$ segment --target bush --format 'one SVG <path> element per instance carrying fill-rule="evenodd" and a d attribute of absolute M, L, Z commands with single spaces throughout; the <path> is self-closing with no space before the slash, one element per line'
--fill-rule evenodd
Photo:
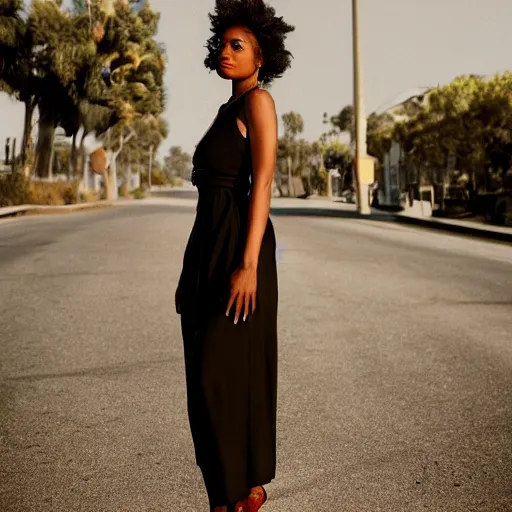
<path fill-rule="evenodd" d="M 172 187 L 179 187 L 183 186 L 184 182 L 185 181 L 181 178 L 177 177 L 172 177 L 170 182 Z"/>
<path fill-rule="evenodd" d="M 100 200 L 101 194 L 100 192 L 92 191 L 86 190 L 88 191 L 84 191 L 79 194 L 79 202 L 95 202 Z"/>
<path fill-rule="evenodd" d="M 313 190 L 320 196 L 326 196 L 327 194 L 329 174 L 325 169 L 313 169 L 311 175 L 311 186 Z"/>
<path fill-rule="evenodd" d="M 61 197 L 65 204 L 76 204 L 78 201 L 78 183 L 65 183 L 67 184 L 62 184 L 63 186 L 61 190 Z"/>
<path fill-rule="evenodd" d="M 161 186 L 167 184 L 169 180 L 165 174 L 159 170 L 157 169 L 156 169 L 152 171 L 151 176 L 151 184 L 154 186 Z"/>
<path fill-rule="evenodd" d="M 145 195 L 143 190 L 141 188 L 137 188 L 132 191 L 133 198 L 136 199 L 143 199 Z"/>
<path fill-rule="evenodd" d="M 0 175 L 0 207 L 11 206 L 16 206 L 31 203 L 30 181 L 21 173 L 8 173 L 4 175 Z"/>
<path fill-rule="evenodd" d="M 30 185 L 32 204 L 43 205 L 64 205 L 77 203 L 78 199 L 78 183 L 56 182 L 57 183 L 36 182 L 32 182 Z"/>

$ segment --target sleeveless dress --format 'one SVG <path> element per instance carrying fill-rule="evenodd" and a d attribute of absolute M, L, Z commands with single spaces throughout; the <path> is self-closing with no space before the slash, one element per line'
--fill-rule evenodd
<path fill-rule="evenodd" d="M 217 117 L 197 147 L 193 159 L 193 181 L 199 193 L 195 222 L 186 247 L 180 281 L 180 296 L 182 332 L 184 347 L 188 414 L 197 462 L 202 472 L 211 507 L 228 505 L 248 497 L 251 487 L 268 483 L 275 477 L 276 457 L 277 340 L 278 287 L 276 265 L 276 243 L 272 222 L 268 220 L 259 255 L 256 310 L 245 322 L 241 318 L 235 326 L 233 308 L 228 318 L 225 314 L 229 298 L 231 274 L 241 265 L 246 240 L 252 168 L 249 136 L 244 139 L 237 125 L 237 117 L 244 106 L 245 94 L 221 109 Z"/>

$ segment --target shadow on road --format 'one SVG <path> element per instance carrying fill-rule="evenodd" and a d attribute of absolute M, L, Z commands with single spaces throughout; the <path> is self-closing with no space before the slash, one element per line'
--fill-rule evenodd
<path fill-rule="evenodd" d="M 190 199 L 197 199 L 198 194 L 196 189 L 177 189 L 173 190 L 152 191 L 150 195 L 155 198 L 169 198 Z"/>
<path fill-rule="evenodd" d="M 297 207 L 288 207 L 272 206 L 270 213 L 274 216 L 294 216 L 327 217 L 365 220 L 389 222 L 395 220 L 395 216 L 385 213 L 373 213 L 370 215 L 362 215 L 355 211 L 346 210 L 342 210 L 334 208 Z"/>
<path fill-rule="evenodd" d="M 331 203 L 326 201 L 324 206 L 319 206 L 307 205 L 308 200 L 298 199 L 296 201 L 297 206 L 289 206 L 289 201 L 286 205 L 279 205 L 280 199 L 274 199 L 270 212 L 272 216 L 290 216 L 313 217 L 325 217 L 379 221 L 388 222 L 396 220 L 392 212 L 377 212 L 373 211 L 371 215 L 362 215 L 355 211 L 350 205 L 336 206 L 336 202 Z M 177 190 L 159 191 L 152 191 L 151 196 L 155 198 L 163 198 L 197 199 L 197 191 L 194 189 L 188 190 L 176 189 Z"/>

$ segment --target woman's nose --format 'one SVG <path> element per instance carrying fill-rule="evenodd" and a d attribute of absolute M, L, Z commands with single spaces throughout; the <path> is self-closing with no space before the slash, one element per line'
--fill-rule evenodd
<path fill-rule="evenodd" d="M 221 49 L 219 56 L 219 61 L 224 61 L 229 59 L 230 57 L 230 52 L 229 47 L 230 46 L 226 45 Z"/>

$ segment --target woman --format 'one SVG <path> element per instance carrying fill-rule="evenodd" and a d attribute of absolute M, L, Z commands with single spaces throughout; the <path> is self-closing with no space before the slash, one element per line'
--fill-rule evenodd
<path fill-rule="evenodd" d="M 185 252 L 182 271 L 176 295 L 176 308 L 181 317 L 184 346 L 188 412 L 197 463 L 202 471 L 211 507 L 215 512 L 256 512 L 267 499 L 263 485 L 274 479 L 276 462 L 277 316 L 277 281 L 274 232 L 269 216 L 271 193 L 277 146 L 277 123 L 274 103 L 269 93 L 259 88 L 258 83 L 268 84 L 290 66 L 291 54 L 284 48 L 284 38 L 293 28 L 275 16 L 275 10 L 260 1 L 242 0 L 217 0 L 214 14 L 210 16 L 213 35 L 208 41 L 205 65 L 232 83 L 232 97 L 220 110 L 214 122 L 198 145 L 193 160 L 193 181 L 199 192 L 196 218 Z"/>

